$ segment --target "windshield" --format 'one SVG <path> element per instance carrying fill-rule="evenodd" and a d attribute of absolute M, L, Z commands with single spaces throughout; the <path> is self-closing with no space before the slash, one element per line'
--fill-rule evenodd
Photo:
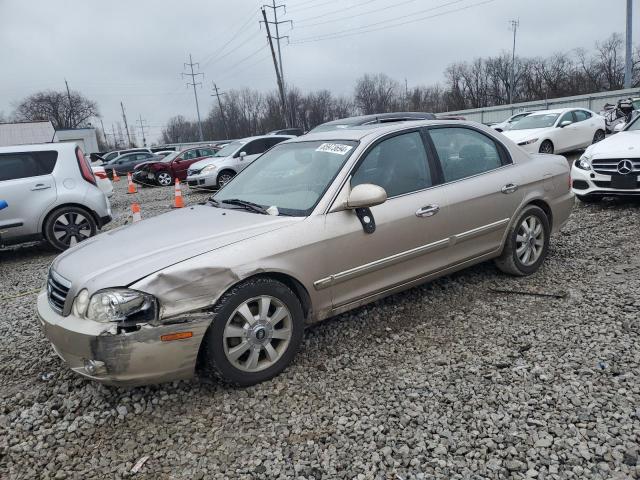
<path fill-rule="evenodd" d="M 222 204 L 227 200 L 236 199 L 257 204 L 265 208 L 277 207 L 279 213 L 284 215 L 305 216 L 309 215 L 339 171 L 357 146 L 357 142 L 350 141 L 316 142 L 301 142 L 279 144 L 257 159 L 214 196 L 212 198 Z"/>
<path fill-rule="evenodd" d="M 172 152 L 163 157 L 160 161 L 165 162 L 170 162 L 177 157 L 180 153 L 181 152 Z"/>
<path fill-rule="evenodd" d="M 239 141 L 235 141 L 228 144 L 223 148 L 214 154 L 213 157 L 226 157 L 231 155 L 240 147 L 246 143 L 246 142 Z"/>
<path fill-rule="evenodd" d="M 511 128 L 511 130 L 519 130 L 530 129 L 545 128 L 552 127 L 555 123 L 559 115 L 558 113 L 551 113 L 547 114 L 530 115 L 516 122 Z"/>

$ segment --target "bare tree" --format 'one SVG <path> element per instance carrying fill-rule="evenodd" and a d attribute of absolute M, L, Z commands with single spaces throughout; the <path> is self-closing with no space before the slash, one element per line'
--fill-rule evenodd
<path fill-rule="evenodd" d="M 35 93 L 19 102 L 15 108 L 15 116 L 18 121 L 51 121 L 55 129 L 75 128 L 85 126 L 92 117 L 100 116 L 96 102 L 88 99 L 78 92 L 72 91 L 68 96 L 66 92 L 49 90 Z"/>
<path fill-rule="evenodd" d="M 356 106 L 362 114 L 370 114 L 388 112 L 396 110 L 399 104 L 402 104 L 402 96 L 399 82 L 382 73 L 376 75 L 366 74 L 356 81 L 354 100 Z"/>

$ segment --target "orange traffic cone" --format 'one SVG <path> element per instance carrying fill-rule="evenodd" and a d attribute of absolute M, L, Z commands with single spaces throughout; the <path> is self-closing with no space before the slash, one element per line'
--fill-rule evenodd
<path fill-rule="evenodd" d="M 120 177 L 118 176 L 117 172 L 114 167 L 114 169 L 112 169 L 112 181 L 114 182 L 118 182 L 120 181 Z"/>
<path fill-rule="evenodd" d="M 180 180 L 176 178 L 175 180 L 174 195 L 175 196 L 173 208 L 183 208 L 184 206 L 184 202 L 181 189 Z"/>
<path fill-rule="evenodd" d="M 128 186 L 128 194 L 133 194 L 137 193 L 137 190 L 135 185 L 132 180 L 132 175 L 130 172 L 127 174 Z"/>
<path fill-rule="evenodd" d="M 141 212 L 140 205 L 137 203 L 133 203 L 131 207 L 132 211 L 133 223 L 135 223 L 141 220 Z"/>

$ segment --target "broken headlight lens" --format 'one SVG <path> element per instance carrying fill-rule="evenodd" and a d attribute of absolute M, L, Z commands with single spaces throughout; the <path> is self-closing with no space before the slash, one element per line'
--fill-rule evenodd
<path fill-rule="evenodd" d="M 107 289 L 96 292 L 90 299 L 86 314 L 86 318 L 99 322 L 121 322 L 128 324 L 144 323 L 155 320 L 157 316 L 158 307 L 156 298 L 149 294 L 135 290 L 123 288 L 114 288 L 112 289 Z"/>

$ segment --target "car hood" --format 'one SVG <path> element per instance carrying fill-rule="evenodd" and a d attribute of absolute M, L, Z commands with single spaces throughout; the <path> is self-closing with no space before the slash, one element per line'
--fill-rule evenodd
<path fill-rule="evenodd" d="M 518 143 L 536 138 L 547 133 L 551 128 L 543 128 L 530 129 L 516 130 L 510 129 L 505 131 L 502 133 L 516 143 Z"/>
<path fill-rule="evenodd" d="M 625 131 L 614 134 L 599 142 L 588 147 L 584 154 L 602 158 L 623 158 L 627 157 L 636 158 L 640 158 L 640 130 L 636 131 Z"/>
<path fill-rule="evenodd" d="M 189 166 L 189 170 L 200 170 L 206 166 L 218 163 L 226 160 L 233 157 L 230 156 L 225 157 L 209 157 L 200 161 L 196 162 Z"/>
<path fill-rule="evenodd" d="M 174 211 L 92 237 L 63 253 L 54 260 L 51 268 L 72 283 L 72 293 L 76 294 L 78 288 L 88 288 L 91 293 L 103 288 L 129 285 L 153 273 L 190 258 L 278 229 L 287 227 L 301 221 L 303 217 L 288 217 L 257 214 L 243 210 L 217 208 L 209 205 L 198 205 Z"/>

